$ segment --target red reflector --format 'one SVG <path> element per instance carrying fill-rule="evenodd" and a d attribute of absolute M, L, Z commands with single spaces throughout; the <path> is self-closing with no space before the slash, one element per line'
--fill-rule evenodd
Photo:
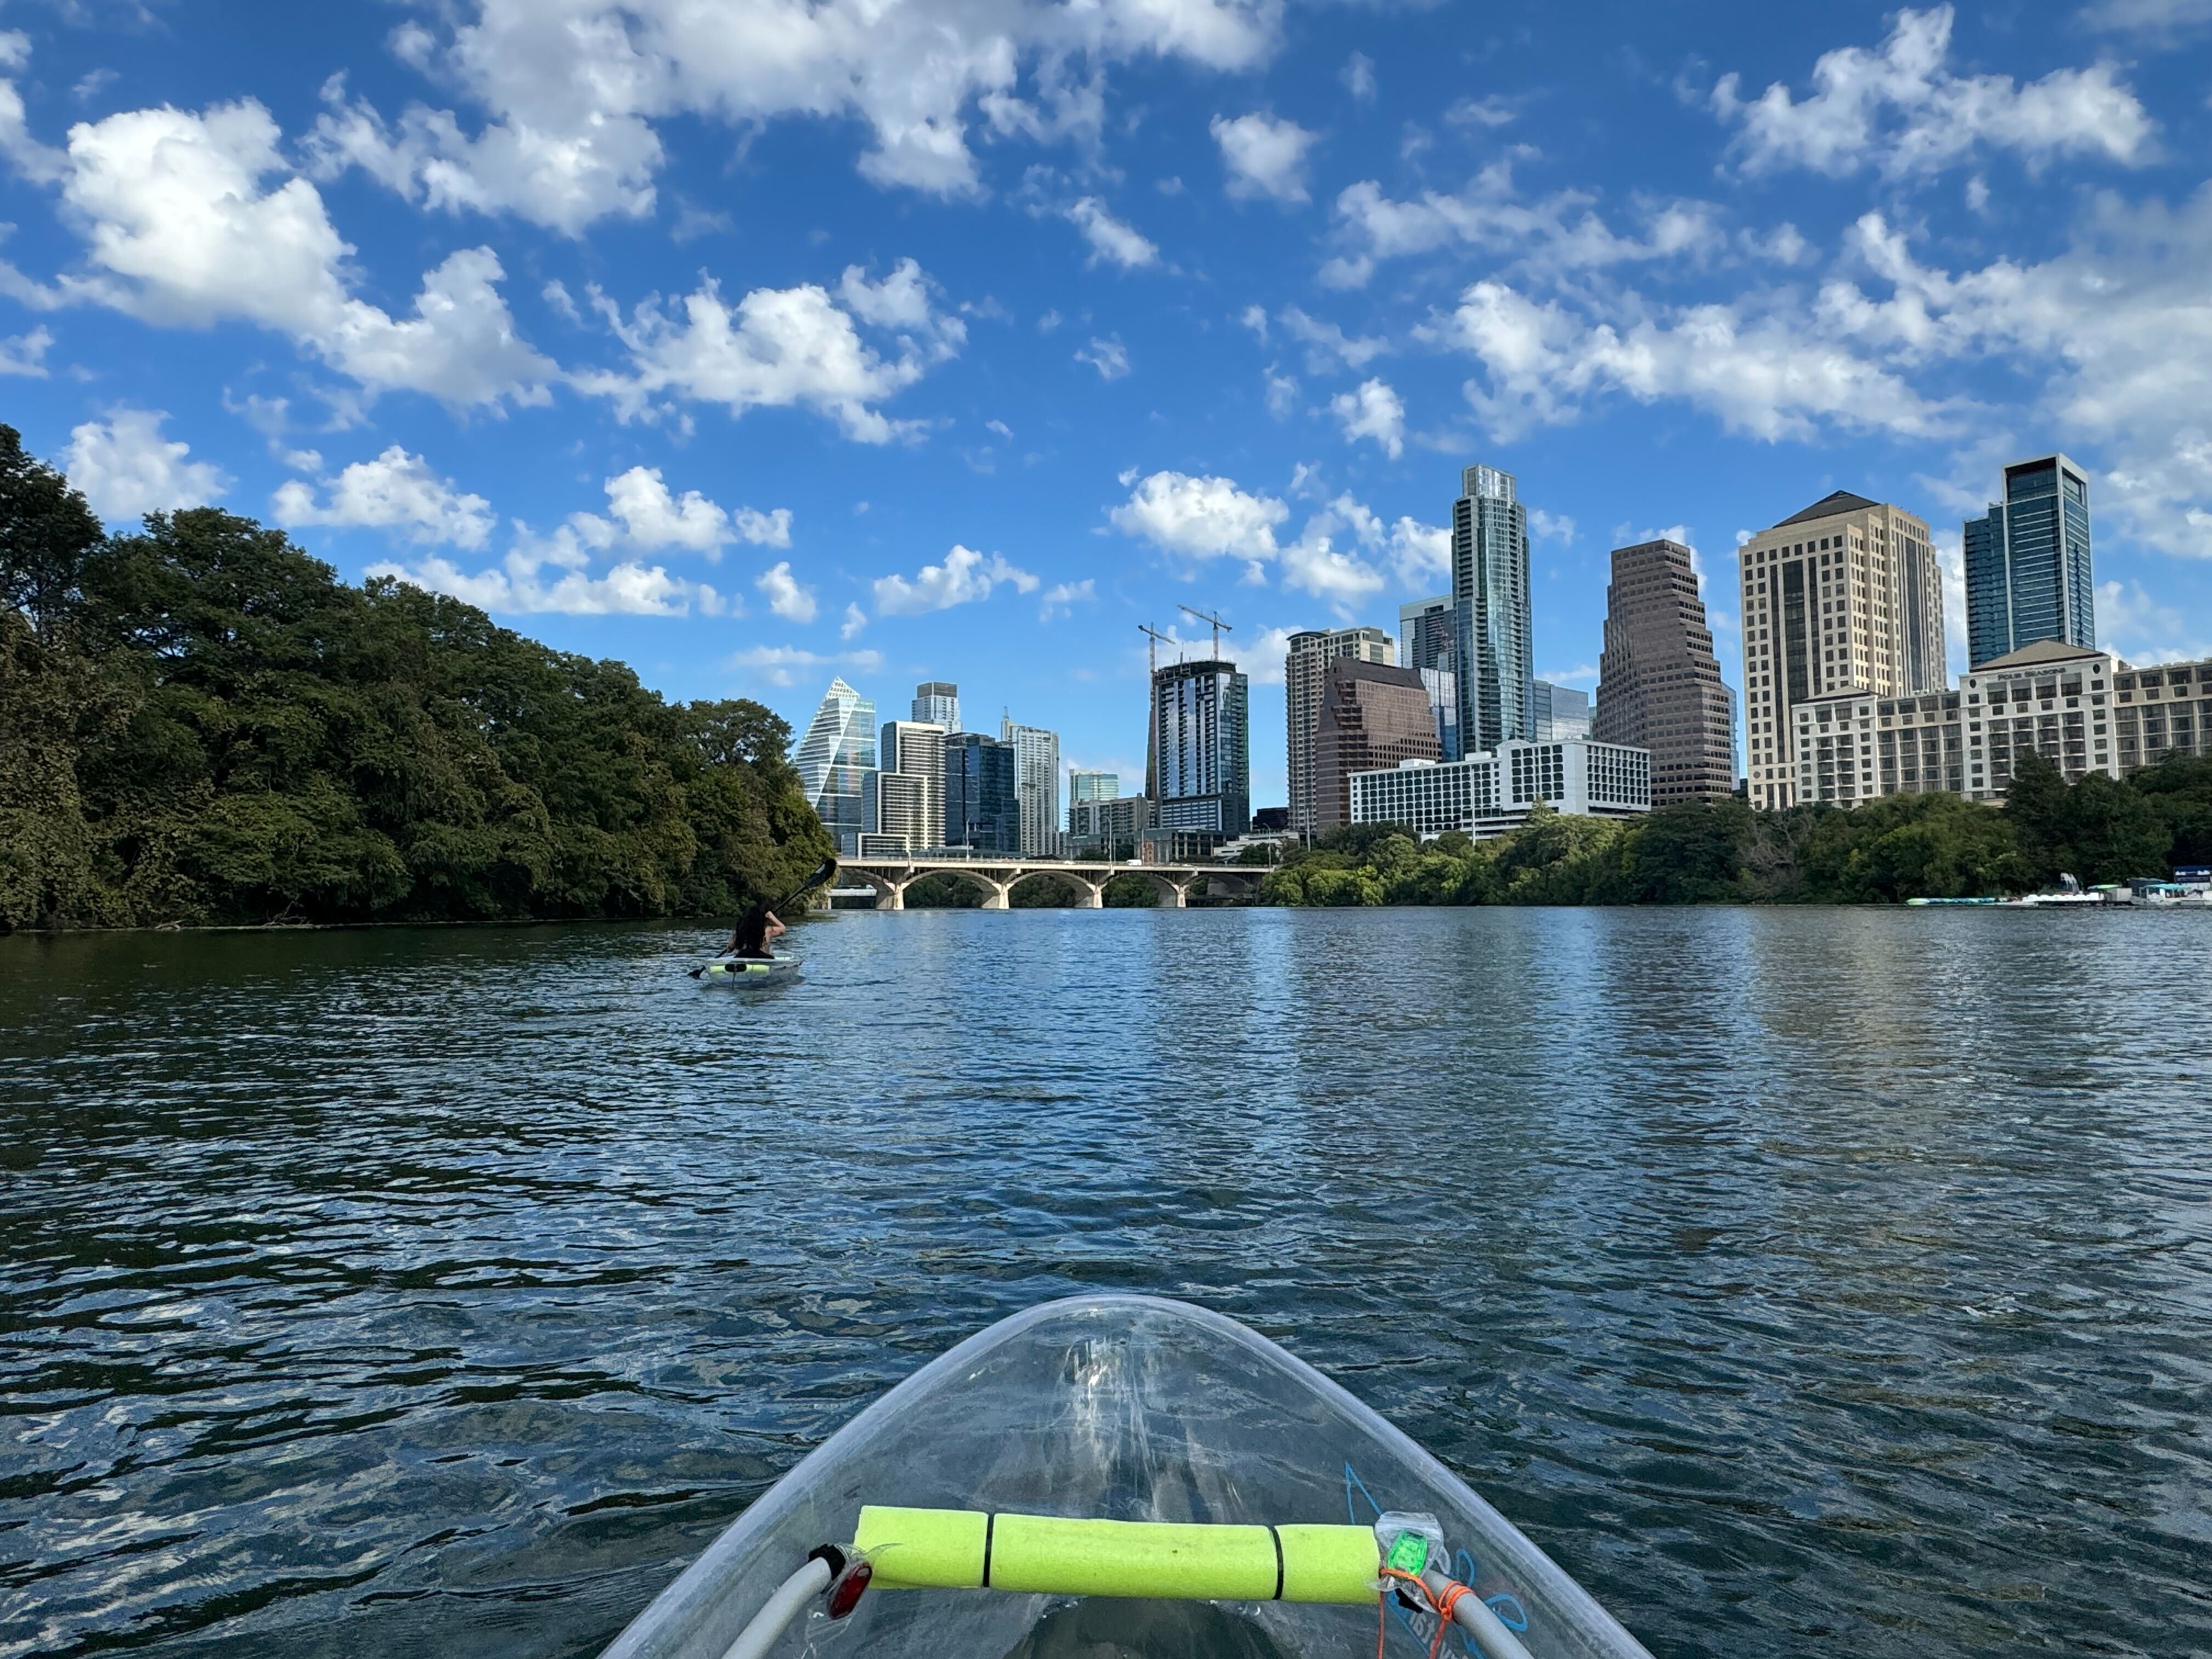
<path fill-rule="evenodd" d="M 857 1604 L 872 1578 L 872 1567 L 865 1559 L 856 1559 L 830 1589 L 826 1611 L 829 1618 L 834 1620 L 846 1617 Z"/>

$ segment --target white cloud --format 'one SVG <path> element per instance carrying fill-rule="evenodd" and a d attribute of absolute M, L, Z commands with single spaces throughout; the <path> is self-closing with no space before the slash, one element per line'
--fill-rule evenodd
<path fill-rule="evenodd" d="M 625 419 L 644 412 L 663 396 L 723 404 L 735 416 L 758 406 L 807 408 L 836 420 L 848 436 L 864 442 L 884 443 L 905 429 L 875 407 L 957 352 L 966 337 L 964 323 L 933 308 L 929 281 L 908 258 L 878 285 L 856 266 L 846 270 L 836 299 L 821 285 L 753 289 L 732 307 L 710 278 L 681 302 L 681 317 L 665 310 L 658 298 L 644 301 L 626 320 L 611 303 L 600 307 L 631 358 L 629 372 L 586 372 L 573 377 L 578 386 L 611 398 Z M 861 323 L 890 335 L 895 355 L 887 356 L 861 338 Z"/>
<path fill-rule="evenodd" d="M 1095 140 L 1105 119 L 1103 70 L 1111 64 L 1157 55 L 1217 71 L 1250 70 L 1268 56 L 1279 35 L 1279 0 L 1109 0 L 1079 8 L 1031 0 L 830 0 L 798 7 L 781 0 L 461 0 L 402 27 L 394 39 L 401 58 L 486 112 L 474 132 L 456 113 L 416 106 L 390 125 L 336 88 L 309 148 L 324 170 L 358 165 L 391 187 L 441 209 L 514 212 L 571 234 L 603 214 L 642 215 L 654 207 L 653 179 L 664 158 L 658 124 L 690 115 L 749 131 L 781 118 L 858 118 L 873 137 L 859 167 L 872 182 L 946 196 L 979 195 L 983 186 L 969 138 L 971 118 L 1002 138 Z"/>
<path fill-rule="evenodd" d="M 804 678 L 815 678 L 823 668 L 849 669 L 865 673 L 881 670 L 885 659 L 880 652 L 864 650 L 831 654 L 817 653 L 799 647 L 764 646 L 748 648 L 730 658 L 728 665 L 758 680 L 780 687 L 790 687 Z"/>
<path fill-rule="evenodd" d="M 2177 607 L 2154 600 L 2137 581 L 2100 583 L 2096 594 L 2096 621 L 2100 643 L 2130 661 L 2142 664 L 2199 660 L 2212 655 L 2212 634 L 2199 618 L 2190 617 Z"/>
<path fill-rule="evenodd" d="M 103 520 L 133 520 L 147 514 L 201 506 L 226 494 L 233 481 L 213 462 L 191 462 L 186 442 L 165 441 L 161 431 L 167 412 L 118 407 L 103 421 L 88 422 L 73 428 L 65 456 L 65 472 Z"/>
<path fill-rule="evenodd" d="M 1109 381 L 1126 376 L 1130 371 L 1129 355 L 1116 333 L 1105 338 L 1093 337 L 1085 348 L 1079 349 L 1073 355 L 1075 361 L 1089 364 L 1097 369 L 1103 380 Z"/>
<path fill-rule="evenodd" d="M 2099 0 L 2081 13 L 2081 21 L 2093 27 L 2119 32 L 2138 33 L 2165 40 L 2212 25 L 2212 0 Z"/>
<path fill-rule="evenodd" d="M 1413 200 L 1392 200 L 1376 180 L 1359 181 L 1340 191 L 1334 204 L 1335 239 L 1343 250 L 1322 264 L 1320 278 L 1331 288 L 1356 288 L 1366 283 L 1378 263 L 1456 246 L 1516 250 L 1514 268 L 1553 276 L 1636 262 L 1696 263 L 1731 245 L 1718 206 L 1683 198 L 1637 204 L 1641 226 L 1629 235 L 1616 232 L 1595 212 L 1595 198 L 1585 191 L 1563 190 L 1534 200 L 1520 197 L 1507 162 L 1487 166 L 1457 194 L 1428 190 Z M 1758 251 L 1780 258 L 1782 246 Z"/>
<path fill-rule="evenodd" d="M 2012 151 L 2033 167 L 2067 155 L 2085 155 L 2128 165 L 2150 160 L 2156 125 L 2110 63 L 2057 71 L 2024 87 L 2002 76 L 1954 76 L 1946 68 L 1954 12 L 1947 4 L 1924 11 L 1901 10 L 1880 52 L 1846 46 L 1823 54 L 1814 67 L 1814 92 L 1800 102 L 1778 82 L 1749 103 L 1741 99 L 1738 75 L 1723 76 L 1711 98 L 1720 118 L 1741 128 L 1734 146 L 1747 171 L 1757 173 L 1799 167 L 1839 178 L 1869 167 L 1890 179 L 1934 174 L 1984 149 Z"/>
<path fill-rule="evenodd" d="M 1115 218 L 1098 198 L 1084 196 L 1065 210 L 1065 216 L 1080 229 L 1092 249 L 1089 263 L 1096 264 L 1102 258 L 1126 270 L 1152 265 L 1158 261 L 1158 247 L 1128 224 Z"/>
<path fill-rule="evenodd" d="M 1079 603 L 1091 603 L 1095 599 L 1095 579 L 1087 578 L 1079 582 L 1057 584 L 1042 593 L 1040 603 L 1040 620 L 1048 621 L 1055 617 L 1071 614 L 1073 605 Z"/>
<path fill-rule="evenodd" d="M 1248 198 L 1265 197 L 1285 203 L 1303 203 L 1310 199 L 1305 179 L 1307 155 L 1317 136 L 1291 122 L 1252 112 L 1232 119 L 1215 117 L 1209 128 L 1219 148 L 1229 175 L 1226 190 L 1231 196 Z"/>
<path fill-rule="evenodd" d="M 1340 78 L 1354 100 L 1364 103 L 1373 101 L 1376 94 L 1377 86 L 1375 64 L 1364 54 L 1356 51 L 1350 55 L 1340 73 Z"/>
<path fill-rule="evenodd" d="M 46 328 L 39 327 L 24 335 L 0 338 L 0 376 L 19 376 L 31 378 L 46 378 L 48 373 L 44 362 L 45 355 L 52 344 L 53 337 Z"/>
<path fill-rule="evenodd" d="M 197 326 L 241 319 L 284 334 L 369 391 L 415 390 L 458 405 L 543 401 L 554 366 L 521 340 L 497 288 L 502 268 L 489 248 L 459 250 L 425 276 L 411 315 L 398 319 L 349 293 L 350 246 L 339 238 L 313 184 L 286 174 L 276 125 L 261 105 L 248 100 L 195 114 L 167 107 L 124 112 L 70 129 L 66 157 L 54 171 L 69 217 L 83 233 L 92 270 L 39 292 L 45 303 L 103 303 L 157 324 Z"/>
<path fill-rule="evenodd" d="M 733 609 L 712 586 L 676 577 L 662 568 L 625 560 L 599 577 L 591 576 L 573 538 L 564 532 L 543 543 L 522 535 L 500 566 L 471 574 L 440 556 L 410 565 L 386 563 L 370 567 L 368 575 L 393 578 L 428 590 L 446 593 L 497 614 L 633 615 L 679 617 L 696 609 L 702 615 L 722 616 Z"/>
<path fill-rule="evenodd" d="M 1279 421 L 1286 419 L 1295 411 L 1300 390 L 1299 383 L 1293 378 L 1279 373 L 1274 365 L 1270 365 L 1264 375 L 1266 408 L 1271 416 Z"/>
<path fill-rule="evenodd" d="M 768 569 L 756 581 L 755 586 L 768 597 L 771 611 L 779 617 L 801 623 L 812 623 L 818 610 L 814 591 L 801 585 L 793 575 L 789 561 L 782 561 Z"/>
<path fill-rule="evenodd" d="M 1308 346 L 1307 362 L 1310 373 L 1322 374 L 1336 364 L 1354 371 L 1362 369 L 1376 356 L 1389 353 L 1389 342 L 1378 338 L 1348 336 L 1340 325 L 1313 318 L 1294 305 L 1279 313 L 1285 330 Z"/>
<path fill-rule="evenodd" d="M 1571 516 L 1553 514 L 1540 507 L 1530 509 L 1528 518 L 1532 541 L 1555 539 L 1563 546 L 1571 545 L 1576 532 L 1576 522 Z"/>
<path fill-rule="evenodd" d="M 878 616 L 914 616 L 988 599 L 997 586 L 1007 582 L 1021 593 L 1033 592 L 1040 586 L 1038 577 L 1014 566 L 996 552 L 988 556 L 956 544 L 941 564 L 926 564 L 912 580 L 896 573 L 874 580 L 872 591 Z"/>
<path fill-rule="evenodd" d="M 1444 120 L 1454 126 L 1495 129 L 1507 125 L 1517 118 L 1518 112 L 1511 101 L 1500 94 L 1490 94 L 1480 99 L 1463 97 L 1445 111 Z"/>
<path fill-rule="evenodd" d="M 1109 521 L 1123 533 L 1148 540 L 1164 551 L 1194 562 L 1225 556 L 1255 563 L 1272 558 L 1279 552 L 1274 529 L 1289 517 L 1289 507 L 1279 499 L 1245 493 L 1227 477 L 1192 476 L 1164 470 L 1138 482 L 1127 501 L 1109 512 Z"/>
<path fill-rule="evenodd" d="M 1399 458 L 1403 452 L 1406 410 L 1399 394 L 1386 382 L 1376 377 L 1363 383 L 1356 391 L 1339 394 L 1332 399 L 1330 409 L 1339 421 L 1348 442 L 1367 438 L 1376 443 L 1393 460 Z"/>
<path fill-rule="evenodd" d="M 864 629 L 868 620 L 866 615 L 857 604 L 848 603 L 840 631 L 841 639 L 851 640 Z"/>
<path fill-rule="evenodd" d="M 650 551 L 678 547 L 714 558 L 732 539 L 781 548 L 790 547 L 792 514 L 787 507 L 764 514 L 745 506 L 731 514 L 697 490 L 686 490 L 680 498 L 672 495 L 659 469 L 638 465 L 605 482 L 611 513 L 621 528 L 592 514 L 574 514 L 569 521 L 594 546 L 606 547 L 619 540 L 634 549 Z"/>
<path fill-rule="evenodd" d="M 496 520 L 486 498 L 459 490 L 451 479 L 441 478 L 424 459 L 394 443 L 372 460 L 350 464 L 333 481 L 326 481 L 328 500 L 318 504 L 314 486 L 296 478 L 287 482 L 276 491 L 272 507 L 278 522 L 288 526 L 319 526 L 394 529 L 421 544 L 452 545 L 473 551 L 484 546 Z"/>

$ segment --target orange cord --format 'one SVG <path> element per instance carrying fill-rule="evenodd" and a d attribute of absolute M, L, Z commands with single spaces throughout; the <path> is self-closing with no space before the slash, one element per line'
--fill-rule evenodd
<path fill-rule="evenodd" d="M 1431 1591 L 1425 1583 L 1417 1575 L 1386 1565 L 1381 1570 L 1382 1577 L 1399 1580 L 1413 1586 L 1438 1622 L 1431 1643 L 1427 1659 L 1437 1659 L 1446 1635 L 1452 1624 L 1454 1610 L 1460 1599 L 1471 1593 L 1468 1586 L 1455 1580 L 1448 1581 L 1441 1600 Z M 1384 1640 L 1387 1633 L 1387 1610 L 1389 1593 L 1386 1589 L 1378 1601 L 1377 1659 L 1382 1659 Z"/>

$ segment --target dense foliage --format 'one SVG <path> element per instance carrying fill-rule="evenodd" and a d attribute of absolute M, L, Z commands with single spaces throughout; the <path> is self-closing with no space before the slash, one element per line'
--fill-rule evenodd
<path fill-rule="evenodd" d="M 500 627 L 468 605 L 385 580 L 353 588 L 275 530 L 210 508 L 150 515 L 139 532 L 109 535 L 64 477 L 23 453 L 16 432 L 0 426 L 0 927 L 726 915 L 759 897 L 780 898 L 833 848 L 787 759 L 787 724 L 749 700 L 667 704 L 623 665 L 559 653 Z"/>
<path fill-rule="evenodd" d="M 1400 825 L 1362 825 L 1330 833 L 1311 851 L 1295 852 L 1263 882 L 1263 899 L 1289 905 L 1685 903 L 1737 901 L 1896 902 L 1908 898 L 2002 896 L 2052 884 L 2063 871 L 2091 884 L 2166 874 L 2173 865 L 2212 864 L 2212 760 L 2173 758 L 2118 781 L 2097 774 L 2070 787 L 2050 763 L 2031 755 L 2019 764 L 2007 807 L 1998 811 L 1944 793 L 1882 798 L 1851 811 L 1822 806 L 1758 812 L 1735 798 L 1671 805 L 1632 822 L 1571 817 L 1540 809 L 1521 831 L 1480 843 L 1454 834 L 1421 843 Z"/>

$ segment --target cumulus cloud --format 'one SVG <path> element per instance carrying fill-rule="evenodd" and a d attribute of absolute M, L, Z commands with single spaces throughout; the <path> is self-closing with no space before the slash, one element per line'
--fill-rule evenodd
<path fill-rule="evenodd" d="M 756 581 L 755 586 L 768 598 L 771 611 L 779 617 L 801 623 L 813 622 L 818 610 L 814 591 L 800 584 L 793 574 L 789 561 L 782 561 L 768 569 Z"/>
<path fill-rule="evenodd" d="M 878 616 L 908 616 L 923 614 L 988 599 L 1000 584 L 1011 584 L 1019 593 L 1033 592 L 1041 586 L 1037 576 L 1014 566 L 999 554 L 985 555 L 957 544 L 941 563 L 925 565 L 912 579 L 896 574 L 876 579 L 872 587 Z"/>
<path fill-rule="evenodd" d="M 233 482 L 215 463 L 189 461 L 189 445 L 164 439 L 161 429 L 167 412 L 118 407 L 104 420 L 89 422 L 74 427 L 65 456 L 67 475 L 97 514 L 106 520 L 131 520 L 149 514 L 204 505 L 225 494 Z"/>
<path fill-rule="evenodd" d="M 1723 75 L 1711 95 L 1715 114 L 1739 129 L 1734 148 L 1747 172 L 1759 173 L 1797 167 L 1841 178 L 1869 168 L 1891 179 L 1932 175 L 1984 149 L 2010 151 L 2033 167 L 2072 154 L 2130 165 L 2151 159 L 2156 125 L 2110 63 L 2056 71 L 2025 86 L 2002 76 L 1954 76 L 1947 68 L 1954 19 L 1952 6 L 1899 12 L 1890 36 L 1878 51 L 1848 46 L 1824 53 L 1814 67 L 1814 93 L 1800 101 L 1779 82 L 1746 102 L 1738 74 Z"/>
<path fill-rule="evenodd" d="M 765 514 L 746 506 L 730 513 L 697 490 L 686 490 L 679 499 L 671 492 L 659 469 L 638 465 L 605 482 L 611 520 L 588 514 L 572 514 L 568 522 L 585 542 L 601 550 L 620 544 L 641 551 L 681 549 L 716 559 L 724 546 L 734 540 L 781 548 L 791 545 L 792 512 L 783 507 Z"/>
<path fill-rule="evenodd" d="M 396 579 L 428 590 L 447 593 L 495 614 L 635 615 L 673 617 L 696 611 L 710 617 L 727 614 L 732 608 L 713 587 L 672 575 L 663 568 L 627 560 L 594 577 L 572 538 L 560 535 L 543 543 L 523 537 L 498 567 L 468 572 L 440 556 L 410 565 L 389 562 L 370 567 L 368 575 Z"/>
<path fill-rule="evenodd" d="M 326 481 L 327 498 L 318 501 L 315 487 L 301 480 L 289 480 L 276 490 L 272 506 L 278 522 L 288 526 L 375 527 L 397 531 L 416 542 L 475 550 L 485 546 L 495 519 L 487 499 L 459 490 L 451 479 L 441 478 L 424 459 L 394 443 L 372 460 L 348 465 L 334 481 Z"/>
<path fill-rule="evenodd" d="M 1079 582 L 1057 584 L 1041 595 L 1039 619 L 1046 622 L 1056 617 L 1071 614 L 1073 606 L 1078 603 L 1087 604 L 1095 600 L 1095 579 L 1087 578 Z"/>
<path fill-rule="evenodd" d="M 1248 198 L 1266 198 L 1292 204 L 1310 200 L 1306 182 L 1307 156 L 1317 136 L 1292 122 L 1252 112 L 1232 119 L 1217 117 L 1209 124 L 1228 173 L 1227 191 L 1230 196 Z"/>
<path fill-rule="evenodd" d="M 1405 407 L 1398 394 L 1388 383 L 1378 378 L 1364 381 L 1356 391 L 1339 394 L 1331 400 L 1331 410 L 1341 426 L 1347 441 L 1371 440 L 1394 460 L 1401 456 L 1404 448 Z"/>
<path fill-rule="evenodd" d="M 1389 351 L 1389 343 L 1380 338 L 1349 336 L 1340 325 L 1312 318 L 1295 305 L 1283 310 L 1280 321 L 1287 331 L 1307 346 L 1307 362 L 1310 373 L 1324 374 L 1337 367 L 1356 371 L 1362 369 L 1373 359 Z"/>
<path fill-rule="evenodd" d="M 856 604 L 848 602 L 840 629 L 841 638 L 850 640 L 864 629 L 868 619 L 864 611 Z"/>
<path fill-rule="evenodd" d="M 816 679 L 822 669 L 851 670 L 864 673 L 879 671 L 885 662 L 881 652 L 864 650 L 838 653 L 819 653 L 799 647 L 762 646 L 742 650 L 729 659 L 729 666 L 757 680 L 781 687 L 793 686 L 803 678 Z"/>
<path fill-rule="evenodd" d="M 2098 585 L 2096 599 L 2096 619 L 2100 641 L 2128 661 L 2143 664 L 2200 660 L 2212 654 L 2212 630 L 2174 605 L 2154 599 L 2139 582 L 2114 580 Z"/>
<path fill-rule="evenodd" d="M 1185 561 L 1200 562 L 1226 556 L 1254 564 L 1273 558 L 1279 551 L 1274 530 L 1289 517 L 1289 507 L 1276 498 L 1247 493 L 1229 478 L 1161 471 L 1139 481 L 1127 501 L 1113 508 L 1109 516 L 1113 526 L 1125 534 L 1146 539 L 1162 550 Z"/>
<path fill-rule="evenodd" d="M 1115 218 L 1099 198 L 1086 195 L 1066 208 L 1065 216 L 1082 231 L 1091 249 L 1089 263 L 1095 264 L 1103 258 L 1126 270 L 1156 264 L 1158 258 L 1158 246 L 1127 223 Z"/>
<path fill-rule="evenodd" d="M 623 418 L 637 417 L 664 398 L 721 404 L 735 416 L 761 406 L 809 409 L 835 420 L 848 436 L 864 442 L 885 443 L 908 428 L 885 416 L 877 406 L 957 353 L 967 338 L 963 322 L 935 308 L 933 286 L 910 258 L 876 284 L 858 266 L 847 269 L 835 296 L 820 284 L 750 291 L 732 306 L 710 278 L 672 312 L 655 298 L 641 302 L 627 319 L 610 303 L 600 308 L 631 359 L 627 371 L 589 371 L 573 377 L 580 388 L 611 398 Z M 862 337 L 863 325 L 886 337 L 881 349 Z"/>
<path fill-rule="evenodd" d="M 48 372 L 44 363 L 45 355 L 52 344 L 53 336 L 46 329 L 39 326 L 26 334 L 0 338 L 0 376 L 18 376 L 32 378 L 46 378 Z"/>
<path fill-rule="evenodd" d="M 473 125 L 454 112 L 416 106 L 390 123 L 333 85 L 309 148 L 324 174 L 356 166 L 402 194 L 445 210 L 515 213 L 572 235 L 603 215 L 642 216 L 655 208 L 654 179 L 664 159 L 659 124 L 688 115 L 748 131 L 781 118 L 857 118 L 873 137 L 859 167 L 874 183 L 951 197 L 979 195 L 983 185 L 969 141 L 972 119 L 1000 138 L 1094 139 L 1104 122 L 1104 68 L 1134 58 L 1164 57 L 1218 72 L 1250 70 L 1267 58 L 1279 37 L 1279 0 L 1107 0 L 1081 8 L 1026 0 L 831 0 L 795 8 L 779 0 L 462 0 L 397 32 L 399 56 L 483 112 Z"/>
<path fill-rule="evenodd" d="M 101 303 L 160 325 L 200 326 L 236 319 L 278 331 L 370 392 L 416 390 L 458 405 L 543 401 L 554 367 L 521 339 L 498 288 L 502 267 L 488 247 L 458 251 L 426 275 L 411 314 L 396 318 L 349 292 L 351 246 L 339 237 L 313 185 L 289 173 L 276 124 L 259 103 L 246 100 L 196 114 L 168 107 L 127 112 L 74 127 L 49 173 L 85 240 L 88 270 L 64 275 L 51 288 L 18 284 L 34 304 Z"/>
<path fill-rule="evenodd" d="M 1131 371 L 1128 353 L 1117 334 L 1103 337 L 1092 337 L 1085 347 L 1078 349 L 1073 355 L 1075 361 L 1086 363 L 1096 368 L 1103 380 L 1111 381 L 1125 376 Z"/>

